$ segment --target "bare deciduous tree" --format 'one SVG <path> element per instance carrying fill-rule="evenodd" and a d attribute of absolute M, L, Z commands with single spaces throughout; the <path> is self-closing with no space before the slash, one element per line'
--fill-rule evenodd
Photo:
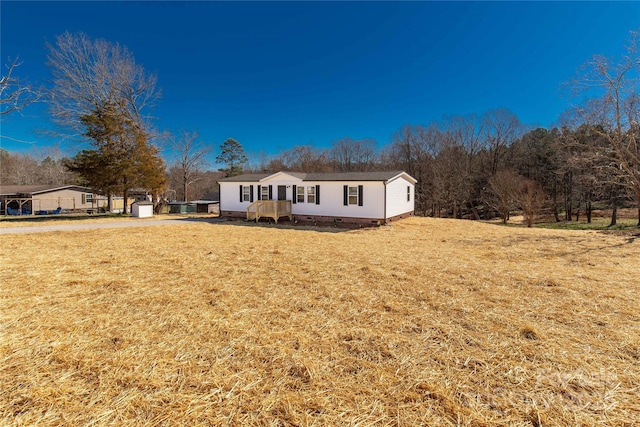
<path fill-rule="evenodd" d="M 623 173 L 624 180 L 635 196 L 638 213 L 638 223 L 640 227 L 640 143 L 639 139 L 640 97 L 640 48 L 638 31 L 632 31 L 625 53 L 617 61 L 597 54 L 584 65 L 578 76 L 569 83 L 575 93 L 589 98 L 577 110 L 586 123 L 593 125 L 608 142 L 611 149 L 611 159 Z"/>
<path fill-rule="evenodd" d="M 5 185 L 32 185 L 41 183 L 37 179 L 39 167 L 38 161 L 29 155 L 17 153 L 10 153 L 4 149 L 0 149 L 0 184 Z"/>
<path fill-rule="evenodd" d="M 452 214 L 454 218 L 459 218 L 465 205 L 469 205 L 474 217 L 480 218 L 473 204 L 474 191 L 478 178 L 474 165 L 474 160 L 481 148 L 480 141 L 483 129 L 483 123 L 474 114 L 464 116 L 450 116 L 444 119 L 439 125 L 441 129 L 438 155 L 435 164 L 436 177 L 435 184 L 447 187 L 440 192 L 445 196 L 446 203 L 452 208 Z"/>
<path fill-rule="evenodd" d="M 331 166 L 328 160 L 328 155 L 326 150 L 316 149 L 315 147 L 308 145 L 304 145 L 302 146 L 296 146 L 284 153 L 283 159 L 287 169 L 303 172 L 327 172 L 331 171 Z"/>
<path fill-rule="evenodd" d="M 173 149 L 178 155 L 174 168 L 179 172 L 183 198 L 185 202 L 189 200 L 189 187 L 199 181 L 203 176 L 203 171 L 207 164 L 207 156 L 211 151 L 211 147 L 204 144 L 199 138 L 197 132 L 189 132 L 184 130 L 179 138 L 171 137 L 170 144 Z"/>
<path fill-rule="evenodd" d="M 540 213 L 546 202 L 546 195 L 540 184 L 533 180 L 524 177 L 511 170 L 500 170 L 489 179 L 490 193 L 491 197 L 489 199 L 492 205 L 499 213 L 504 224 L 506 224 L 513 210 L 521 210 L 528 227 L 532 227 L 536 218 Z"/>
<path fill-rule="evenodd" d="M 376 162 L 376 142 L 372 139 L 354 140 L 348 137 L 345 137 L 333 143 L 329 153 L 329 155 L 334 164 L 337 171 L 346 172 L 358 171 L 360 172 L 370 170 Z"/>
<path fill-rule="evenodd" d="M 489 174 L 493 175 L 497 172 L 501 165 L 500 163 L 510 145 L 523 135 L 524 127 L 515 114 L 508 110 L 503 108 L 487 111 L 483 116 L 482 131 L 482 138 L 489 162 Z"/>
<path fill-rule="evenodd" d="M 504 224 L 506 224 L 512 211 L 518 208 L 518 198 L 523 185 L 523 177 L 510 170 L 500 170 L 493 175 L 489 180 L 489 188 L 490 192 L 488 201 L 499 214 Z"/>
<path fill-rule="evenodd" d="M 102 39 L 92 40 L 83 33 L 73 34 L 67 32 L 55 38 L 55 44 L 46 43 L 48 63 L 53 76 L 53 88 L 51 92 L 50 111 L 54 120 L 59 124 L 74 131 L 76 135 L 84 135 L 86 128 L 81 118 L 92 114 L 98 109 L 108 105 L 117 107 L 122 115 L 132 120 L 137 127 L 149 133 L 151 129 L 145 116 L 145 111 L 152 106 L 161 94 L 156 86 L 157 80 L 155 75 L 147 73 L 144 68 L 136 63 L 132 54 L 126 47 Z"/>
<path fill-rule="evenodd" d="M 541 186 L 535 181 L 525 178 L 521 183 L 520 189 L 516 194 L 516 202 L 522 211 L 527 227 L 532 227 L 536 219 L 542 210 L 547 200 L 545 193 Z"/>
<path fill-rule="evenodd" d="M 61 185 L 77 183 L 78 180 L 76 175 L 70 172 L 65 166 L 65 164 L 68 160 L 61 152 L 58 147 L 54 146 L 39 150 L 34 150 L 36 159 L 39 159 L 40 164 L 37 175 L 38 184 L 57 185 Z"/>
<path fill-rule="evenodd" d="M 110 195 L 112 191 L 121 192 L 125 201 L 124 210 L 126 214 L 129 189 L 140 186 L 158 195 L 164 185 L 164 164 L 158 156 L 158 151 L 150 142 L 153 132 L 144 112 L 159 96 L 156 86 L 156 78 L 135 62 L 133 55 L 123 46 L 103 40 L 91 40 L 83 33 L 71 34 L 67 32 L 57 37 L 55 45 L 47 44 L 48 61 L 53 77 L 54 86 L 51 91 L 50 110 L 54 121 L 90 141 L 96 150 L 82 150 L 68 166 L 82 176 L 90 184 Z"/>
<path fill-rule="evenodd" d="M 429 208 L 433 216 L 439 216 L 440 208 L 435 192 L 434 177 L 434 160 L 438 150 L 438 136 L 439 130 L 434 126 L 425 127 L 420 125 L 404 125 L 394 136 L 392 142 L 383 153 L 383 162 L 388 167 L 405 171 L 417 180 L 416 191 L 416 210 L 419 214 L 427 215 Z"/>
<path fill-rule="evenodd" d="M 43 97 L 43 90 L 40 88 L 35 88 L 28 83 L 20 81 L 14 74 L 16 69 L 23 64 L 17 58 L 13 60 L 9 59 L 9 64 L 5 66 L 6 72 L 0 76 L 0 118 L 14 112 L 20 111 L 30 104 L 40 101 Z"/>

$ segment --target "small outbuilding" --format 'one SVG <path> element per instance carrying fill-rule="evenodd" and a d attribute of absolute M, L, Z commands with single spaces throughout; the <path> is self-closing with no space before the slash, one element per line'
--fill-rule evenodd
<path fill-rule="evenodd" d="M 183 202 L 169 202 L 169 213 L 174 214 L 189 214 L 200 213 L 219 214 L 219 202 L 211 200 L 195 200 L 197 201 Z"/>
<path fill-rule="evenodd" d="M 171 202 L 167 205 L 169 205 L 169 213 L 174 214 L 183 214 L 196 213 L 197 207 L 196 205 L 185 202 Z"/>
<path fill-rule="evenodd" d="M 141 201 L 143 202 L 136 202 L 132 204 L 132 216 L 135 217 L 142 218 L 153 217 L 153 209 L 154 207 L 152 202 L 147 202 Z"/>
<path fill-rule="evenodd" d="M 219 202 L 211 200 L 198 200 L 190 202 L 196 205 L 196 212 L 200 213 L 219 214 Z"/>

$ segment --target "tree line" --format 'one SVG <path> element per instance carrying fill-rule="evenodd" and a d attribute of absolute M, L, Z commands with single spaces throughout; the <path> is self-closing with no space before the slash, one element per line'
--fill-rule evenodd
<path fill-rule="evenodd" d="M 477 219 L 489 219 L 499 215 L 505 223 L 513 211 L 522 212 L 528 225 L 532 225 L 536 217 L 545 212 L 557 220 L 579 220 L 581 212 L 590 223 L 595 201 L 612 211 L 611 222 L 615 225 L 617 207 L 634 205 L 635 196 L 633 185 L 613 159 L 602 128 L 584 124 L 574 129 L 567 127 L 549 129 L 539 128 L 527 130 L 514 114 L 504 109 L 490 110 L 482 115 L 453 116 L 427 125 L 406 125 L 396 132 L 391 143 L 377 151 L 370 141 L 354 141 L 348 138 L 336 141 L 330 149 L 318 149 L 311 146 L 299 146 L 259 163 L 251 168 L 252 172 L 274 172 L 280 170 L 311 172 L 333 172 L 403 170 L 418 180 L 416 187 L 416 214 L 426 216 Z"/>
<path fill-rule="evenodd" d="M 90 186 L 107 194 L 121 194 L 126 198 L 129 188 L 147 188 L 156 200 L 191 200 L 203 197 L 212 191 L 220 177 L 249 172 L 299 171 L 304 172 L 347 172 L 397 169 L 405 171 L 418 180 L 416 191 L 416 214 L 428 216 L 479 219 L 499 216 L 506 222 L 511 211 L 521 211 L 529 226 L 542 211 L 558 220 L 578 219 L 583 213 L 589 222 L 596 202 L 611 209 L 611 224 L 615 224 L 619 206 L 636 206 L 640 226 L 640 153 L 638 145 L 640 112 L 638 95 L 640 67 L 637 32 L 632 32 L 625 53 L 616 59 L 593 56 L 567 85 L 580 100 L 577 106 L 566 113 L 562 125 L 551 129 L 528 127 L 506 108 L 497 108 L 480 114 L 454 115 L 423 125 L 408 124 L 397 130 L 388 144 L 379 149 L 375 140 L 344 137 L 325 149 L 301 144 L 274 156 L 259 155 L 249 161 L 241 143 L 231 138 L 223 141 L 215 161 L 226 166 L 217 171 L 210 170 L 214 146 L 201 140 L 195 131 L 183 131 L 178 136 L 157 132 L 146 112 L 158 100 L 156 77 L 145 72 L 125 47 L 102 40 L 94 41 L 82 34 L 63 34 L 47 47 L 54 83 L 47 96 L 53 121 L 80 136 L 91 145 L 68 159 L 43 158 L 40 162 L 23 155 L 0 152 L 2 183 L 47 183 L 72 181 Z M 28 103 L 17 103 L 13 92 L 18 90 L 10 76 L 2 79 L 3 114 L 25 107 Z M 160 155 L 160 144 L 169 149 L 175 159 L 168 168 Z M 39 101 L 43 98 L 40 88 L 32 100 Z M 20 94 L 35 93 L 25 89 Z"/>

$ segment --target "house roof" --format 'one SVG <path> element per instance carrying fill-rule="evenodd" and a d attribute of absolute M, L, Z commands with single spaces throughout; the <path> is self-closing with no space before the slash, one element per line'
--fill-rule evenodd
<path fill-rule="evenodd" d="M 273 174 L 242 174 L 244 175 L 239 175 L 218 180 L 220 182 L 258 182 L 267 177 L 271 176 Z"/>
<path fill-rule="evenodd" d="M 0 187 L 0 195 L 6 196 L 22 194 L 33 195 L 68 189 L 75 189 L 82 192 L 93 192 L 92 189 L 75 185 L 9 185 Z"/>
<path fill-rule="evenodd" d="M 226 178 L 218 182 L 260 182 L 278 174 L 284 174 L 289 175 L 304 181 L 389 181 L 401 175 L 405 175 L 409 180 L 415 183 L 417 181 L 403 171 L 389 171 L 367 172 L 346 172 L 324 173 L 308 173 L 283 171 L 272 174 L 247 174 Z"/>

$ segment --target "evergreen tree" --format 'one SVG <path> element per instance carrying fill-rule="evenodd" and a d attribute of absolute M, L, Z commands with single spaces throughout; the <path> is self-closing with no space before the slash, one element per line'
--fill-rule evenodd
<path fill-rule="evenodd" d="M 135 121 L 127 117 L 127 113 L 110 103 L 102 107 L 97 108 L 93 114 L 85 115 L 81 118 L 87 129 L 85 135 L 93 141 L 94 149 L 81 151 L 67 165 L 69 169 L 82 177 L 86 184 L 108 195 L 122 194 L 125 201 L 125 213 L 128 193 L 131 188 L 140 187 L 150 190 L 152 194 L 157 195 L 161 192 L 166 182 L 164 163 L 158 155 L 157 148 L 149 144 L 147 134 L 136 125 Z"/>
<path fill-rule="evenodd" d="M 227 165 L 227 168 L 224 170 L 228 176 L 235 176 L 243 173 L 242 165 L 246 163 L 248 160 L 244 150 L 241 144 L 233 138 L 229 138 L 220 146 L 221 152 L 217 157 L 216 160 Z"/>

